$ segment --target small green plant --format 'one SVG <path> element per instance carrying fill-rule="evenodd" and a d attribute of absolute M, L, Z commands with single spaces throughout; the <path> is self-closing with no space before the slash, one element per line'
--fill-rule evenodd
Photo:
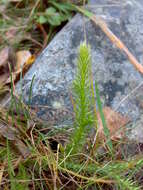
<path fill-rule="evenodd" d="M 90 76 L 92 75 L 91 62 L 90 47 L 85 44 L 87 43 L 83 43 L 82 45 L 81 43 L 79 50 L 79 54 L 77 64 L 77 69 L 75 78 L 73 82 L 73 95 L 75 118 L 74 131 L 72 137 L 71 135 L 72 147 L 72 152 L 80 152 L 80 150 L 84 147 L 86 138 L 90 135 L 90 132 L 91 128 L 98 128 L 97 117 L 96 109 L 93 108 L 96 106 L 94 94 L 97 94 L 96 95 L 97 104 L 99 109 L 99 111 L 103 125 L 104 133 L 107 140 L 107 145 L 110 151 L 112 151 L 112 143 L 110 139 L 110 134 L 108 129 L 106 125 L 106 123 L 103 112 L 102 111 L 102 106 L 100 98 L 99 92 L 96 81 L 95 82 L 95 93 L 94 93 L 93 82 L 93 77 Z"/>
<path fill-rule="evenodd" d="M 72 142 L 72 147 L 73 151 L 71 152 L 80 152 L 82 149 L 85 143 L 85 140 L 94 122 L 93 118 L 92 103 L 91 83 L 90 78 L 91 65 L 90 48 L 85 45 L 87 44 L 82 44 L 79 49 L 79 55 L 78 59 L 76 76 L 74 81 L 73 82 L 73 93 L 74 101 L 75 121 L 75 125 L 74 123 L 75 128 L 74 132 L 71 138 Z"/>
<path fill-rule="evenodd" d="M 37 16 L 37 22 L 39 22 L 41 24 L 47 23 L 52 26 L 57 26 L 61 25 L 61 23 L 66 21 L 70 19 L 72 17 L 72 13 L 73 9 L 71 5 L 72 4 L 66 3 L 61 3 L 54 1 L 49 1 L 49 5 L 50 5 L 44 12 L 40 13 L 40 16 Z"/>

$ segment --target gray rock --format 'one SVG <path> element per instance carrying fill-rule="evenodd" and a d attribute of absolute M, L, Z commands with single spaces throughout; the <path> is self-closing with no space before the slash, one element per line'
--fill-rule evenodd
<path fill-rule="evenodd" d="M 50 122 L 51 124 L 59 126 L 68 125 L 72 124 L 72 105 L 70 99 L 72 81 L 76 70 L 76 60 L 79 46 L 84 40 L 86 35 L 87 42 L 91 45 L 91 50 L 93 69 L 93 73 L 94 79 L 98 82 L 103 105 L 109 106 L 121 113 L 128 116 L 133 123 L 137 121 L 140 118 L 143 111 L 142 107 L 143 103 L 143 77 L 133 66 L 129 61 L 124 53 L 122 52 L 113 45 L 108 38 L 101 30 L 101 29 L 90 21 L 79 14 L 77 14 L 55 37 L 38 58 L 23 79 L 23 89 L 22 93 L 25 102 L 28 103 L 29 91 L 33 74 L 35 77 L 33 84 L 31 105 L 36 110 L 39 117 Z M 92 0 L 91 10 L 101 17 L 107 22 L 109 27 L 113 32 L 117 36 L 122 40 L 137 59 L 142 63 L 143 61 L 143 5 L 141 0 Z M 18 84 L 17 88 L 20 94 L 20 84 Z"/>

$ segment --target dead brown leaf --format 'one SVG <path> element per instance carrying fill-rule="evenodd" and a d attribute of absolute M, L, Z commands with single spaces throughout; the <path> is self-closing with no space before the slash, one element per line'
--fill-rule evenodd
<path fill-rule="evenodd" d="M 31 55 L 30 51 L 26 50 L 21 50 L 23 51 L 18 51 L 16 54 L 16 64 L 15 71 L 18 71 L 22 69 L 24 65 L 27 61 L 32 55 Z"/>
<path fill-rule="evenodd" d="M 24 67 L 24 71 L 27 71 L 30 66 L 32 65 L 35 60 L 35 56 L 33 54 L 32 56 L 28 58 L 29 59 L 25 62 Z"/>
<path fill-rule="evenodd" d="M 5 82 L 9 76 L 9 73 L 3 73 L 5 74 L 1 74 L 0 77 L 0 86 L 2 90 L 3 88 L 3 84 L 4 86 Z"/>
<path fill-rule="evenodd" d="M 16 54 L 16 65 L 14 69 L 15 70 L 12 74 L 12 78 L 14 82 L 15 81 L 16 82 L 19 78 L 21 72 L 24 73 L 25 73 L 35 60 L 35 56 L 34 55 L 30 55 L 32 54 L 27 50 L 21 50 L 23 51 L 18 51 Z M 11 77 L 9 76 L 5 83 L 6 84 L 10 84 L 11 82 Z"/>
<path fill-rule="evenodd" d="M 17 117 L 15 114 L 15 117 L 14 126 L 12 126 L 13 121 L 12 116 L 9 115 L 7 116 L 7 110 L 3 108 L 0 107 L 0 136 L 4 138 L 7 138 L 18 150 L 25 159 L 30 153 L 29 148 L 25 145 L 23 141 L 24 137 L 23 136 L 23 132 L 21 132 L 21 125 L 20 127 L 17 121 Z M 7 122 L 5 122 L 5 121 L 6 115 L 7 117 Z M 27 138 L 29 137 L 27 136 L 26 136 Z M 0 139 L 2 139 L 1 137 Z"/>
<path fill-rule="evenodd" d="M 0 51 L 0 68 L 3 67 L 5 67 L 7 63 L 9 56 L 9 47 L 6 47 Z"/>
<path fill-rule="evenodd" d="M 10 65 L 12 70 L 13 70 L 16 60 L 15 54 L 13 48 L 11 47 L 6 47 L 0 51 L 0 74 L 8 74 L 9 69 L 8 66 L 8 62 Z"/>
<path fill-rule="evenodd" d="M 111 139 L 114 140 L 120 139 L 125 136 L 125 125 L 129 122 L 129 118 L 125 116 L 123 116 L 119 113 L 116 112 L 109 107 L 104 107 L 103 110 L 104 115 L 106 122 L 108 128 L 110 132 Z M 102 139 L 105 139 L 105 135 L 104 134 L 102 122 L 99 112 L 98 111 L 97 116 L 99 126 L 98 133 L 98 137 Z"/>
<path fill-rule="evenodd" d="M 0 51 L 0 94 L 2 94 L 1 92 L 5 91 L 5 89 L 7 89 L 5 85 L 6 83 L 6 82 L 10 76 L 10 73 L 9 68 L 11 68 L 13 72 L 14 68 L 14 67 L 16 60 L 16 59 L 14 51 L 11 47 L 6 47 Z"/>
<path fill-rule="evenodd" d="M 20 134 L 18 130 L 19 129 L 13 128 L 15 127 L 10 126 L 7 124 L 1 121 L 0 122 L 0 135 L 9 140 L 13 142 L 13 143 L 17 148 L 24 158 L 25 158 L 29 155 L 30 151 L 29 150 L 27 146 L 26 148 L 26 145 L 22 142 L 20 138 Z"/>

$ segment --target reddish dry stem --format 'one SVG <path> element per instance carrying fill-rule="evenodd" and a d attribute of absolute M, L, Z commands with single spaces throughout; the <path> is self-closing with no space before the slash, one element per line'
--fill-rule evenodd
<path fill-rule="evenodd" d="M 143 74 L 143 67 L 132 54 L 121 40 L 114 34 L 113 33 L 108 27 L 106 23 L 100 18 L 96 18 L 96 16 L 92 17 L 91 20 L 101 28 L 101 29 L 107 36 L 111 41 L 114 44 L 127 55 L 129 60 L 139 72 Z"/>

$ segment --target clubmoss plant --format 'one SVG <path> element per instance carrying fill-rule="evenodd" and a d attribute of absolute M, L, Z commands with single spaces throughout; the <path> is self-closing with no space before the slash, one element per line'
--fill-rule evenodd
<path fill-rule="evenodd" d="M 80 152 L 85 144 L 85 140 L 94 123 L 94 116 L 92 107 L 92 100 L 91 83 L 90 76 L 91 68 L 91 64 L 90 47 L 85 44 L 87 43 L 83 43 L 82 45 L 81 43 L 79 50 L 79 54 L 77 64 L 77 69 L 75 78 L 73 82 L 73 94 L 75 117 L 75 121 L 74 125 L 75 129 L 72 135 L 71 139 L 72 143 L 69 146 L 73 149 L 72 152 Z"/>
<path fill-rule="evenodd" d="M 104 132 L 107 140 L 107 145 L 110 151 L 112 151 L 112 143 L 110 139 L 110 134 L 108 129 L 106 125 L 106 123 L 103 112 L 102 111 L 102 106 L 100 98 L 99 91 L 97 86 L 97 82 L 95 81 L 95 93 L 94 92 L 93 83 L 92 71 L 91 58 L 90 47 L 88 44 L 87 46 L 85 42 L 84 43 L 80 45 L 79 52 L 79 54 L 77 62 L 77 69 L 75 78 L 73 82 L 73 94 L 74 108 L 75 116 L 74 131 L 71 137 L 71 139 L 72 143 L 70 145 L 73 150 L 71 151 L 75 153 L 79 152 L 81 151 L 85 143 L 87 135 L 88 136 L 89 136 L 91 128 L 95 128 L 96 129 L 98 128 L 97 117 L 96 108 L 95 110 L 96 105 L 95 101 L 95 97 L 94 97 L 96 92 L 96 95 L 97 103 L 99 110 L 99 111 L 103 125 Z"/>

